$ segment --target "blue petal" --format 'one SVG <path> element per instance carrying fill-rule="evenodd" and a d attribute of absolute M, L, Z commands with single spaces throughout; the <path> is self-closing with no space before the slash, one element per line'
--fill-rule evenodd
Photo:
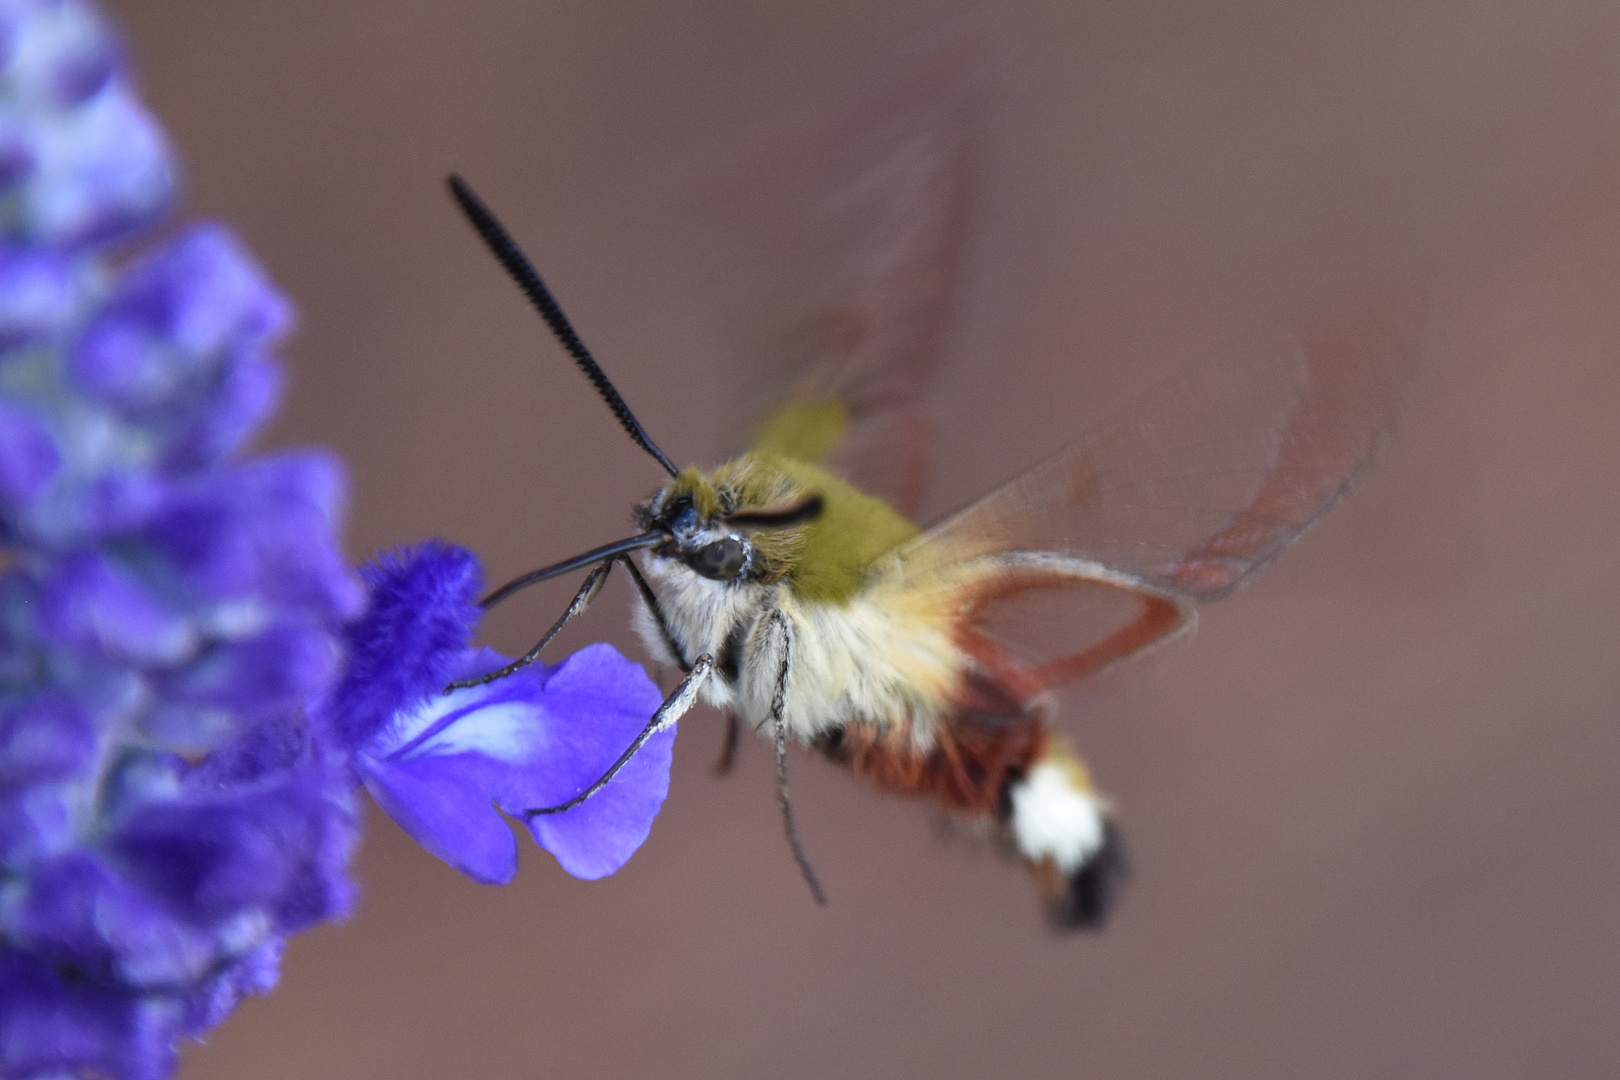
<path fill-rule="evenodd" d="M 165 464 L 172 468 L 213 464 L 239 448 L 274 412 L 280 400 L 283 382 L 281 368 L 269 359 L 253 353 L 234 355 L 219 381 L 200 404 L 200 412 L 173 433 L 173 443 L 165 458 Z"/>
<path fill-rule="evenodd" d="M 79 298 L 74 265 L 55 251 L 4 250 L 0 252 L 0 347 L 10 348 L 29 338 L 63 328 L 74 311 Z"/>
<path fill-rule="evenodd" d="M 9 75 L 32 99 L 60 108 L 78 105 L 102 89 L 122 66 L 121 49 L 95 11 L 86 4 L 36 5 L 37 16 L 20 25 Z"/>
<path fill-rule="evenodd" d="M 233 351 L 264 345 L 280 335 L 291 321 L 289 306 L 233 236 L 219 225 L 196 225 L 136 265 L 121 279 L 117 295 L 87 328 L 74 350 L 70 370 L 78 385 L 109 404 L 126 409 L 144 409 L 170 401 L 197 378 L 211 379 Z"/>
<path fill-rule="evenodd" d="M 89 852 L 76 851 L 35 869 L 8 904 L 4 924 L 7 938 L 38 954 L 79 968 L 83 973 L 101 979 L 113 978 L 135 985 L 177 985 L 200 977 L 218 959 L 213 934 L 174 917 L 152 897 L 144 895 Z"/>
<path fill-rule="evenodd" d="M 267 994 L 276 987 L 284 940 L 276 937 L 234 963 L 211 982 L 190 995 L 185 1004 L 185 1016 L 179 1020 L 179 1029 L 187 1035 L 205 1031 L 221 1023 L 245 994 Z"/>
<path fill-rule="evenodd" d="M 0 799 L 0 861 L 8 866 L 29 867 L 49 854 L 68 848 L 77 840 L 76 817 L 83 800 L 79 791 L 61 784 L 41 783 L 9 791 L 4 799 Z"/>
<path fill-rule="evenodd" d="M 56 92 L 56 72 L 85 54 L 102 53 L 109 75 L 119 66 L 119 50 L 95 8 L 83 3 L 8 3 L 0 14 L 0 56 L 4 56 L 0 71 L 12 91 L 34 103 L 48 103 L 60 107 L 82 99 L 85 94 L 65 98 Z"/>
<path fill-rule="evenodd" d="M 101 553 L 88 551 L 64 558 L 41 587 L 40 619 L 43 627 L 54 639 L 65 646 L 85 650 L 103 650 L 109 656 L 139 664 L 172 664 L 189 656 L 198 644 L 197 630 L 189 618 L 124 567 Z"/>
<path fill-rule="evenodd" d="M 208 793 L 244 789 L 250 784 L 264 792 L 275 782 L 301 799 L 308 799 L 300 827 L 306 840 L 302 850 L 289 852 L 289 871 L 280 894 L 270 900 L 278 933 L 294 933 L 320 921 L 343 916 L 351 910 L 357 893 L 346 873 L 359 828 L 353 796 L 353 780 L 346 764 L 323 759 L 322 751 L 305 719 L 293 711 L 268 718 L 217 750 L 184 777 L 184 789 L 207 797 Z"/>
<path fill-rule="evenodd" d="M 364 601 L 358 585 L 332 540 L 342 503 L 343 470 L 336 458 L 314 451 L 280 453 L 209 474 L 204 480 L 176 489 L 169 506 L 143 530 L 149 543 L 170 562 L 200 599 L 229 600 L 255 594 L 285 605 L 304 608 L 324 617 L 351 617 Z"/>
<path fill-rule="evenodd" d="M 601 776 L 636 737 L 661 702 L 661 695 L 643 670 L 605 643 L 587 647 L 547 674 L 540 664 L 493 683 L 432 696 L 397 714 L 362 748 L 356 766 L 384 809 L 428 849 L 479 880 L 505 882 L 516 870 L 510 832 L 495 807 L 519 817 L 524 810 L 566 802 Z M 673 730 L 653 738 L 607 787 L 573 811 L 534 819 L 529 832 L 571 874 L 592 880 L 620 868 L 646 838 L 667 792 L 673 737 Z M 487 650 L 469 656 L 455 678 L 490 670 L 502 664 L 501 658 Z"/>
<path fill-rule="evenodd" d="M 0 401 L 0 498 L 19 503 L 30 501 L 57 472 L 61 464 L 61 456 L 54 439 L 43 418 L 27 407 L 9 401 Z"/>
<path fill-rule="evenodd" d="M 553 672 L 544 687 L 546 709 L 555 726 L 543 769 L 522 778 L 521 789 L 503 793 L 502 806 L 510 812 L 565 802 L 600 777 L 638 735 L 662 701 L 662 696 L 643 669 L 603 642 L 578 651 Z M 653 737 L 604 789 L 570 812 L 531 818 L 528 828 L 536 842 L 552 852 L 566 871 L 582 879 L 596 879 L 616 872 L 645 841 L 667 795 L 675 732 L 674 727 Z"/>
<path fill-rule="evenodd" d="M 105 243 L 153 220 L 168 204 L 174 190 L 174 168 L 165 137 L 152 117 L 121 84 L 114 82 L 75 110 L 54 114 L 31 133 L 33 168 L 22 188 L 22 211 L 8 229 L 17 240 L 74 247 Z"/>
<path fill-rule="evenodd" d="M 525 671 L 494 683 L 444 694 L 438 691 L 449 680 L 472 672 L 464 667 L 447 669 L 437 676 L 427 696 L 417 696 L 414 706 L 394 713 L 356 756 L 355 764 L 368 790 L 388 814 L 427 850 L 482 883 L 503 884 L 511 879 L 517 868 L 516 844 L 510 828 L 492 804 L 508 782 L 506 772 L 527 767 L 542 737 L 541 714 L 536 702 L 542 691 L 535 672 Z M 476 671 L 489 671 L 505 661 L 486 650 Z"/>
<path fill-rule="evenodd" d="M 98 747 L 97 735 L 92 718 L 65 693 L 46 691 L 0 710 L 0 789 L 19 788 L 28 784 L 70 775 L 92 763 Z"/>
<path fill-rule="evenodd" d="M 245 910 L 274 904 L 308 858 L 327 811 L 327 791 L 298 775 L 273 786 L 246 789 L 241 794 L 147 802 L 106 843 L 130 877 L 167 902 L 170 909 L 202 924 L 223 920 Z"/>
<path fill-rule="evenodd" d="M 312 620 L 288 620 L 246 640 L 216 644 L 181 672 L 162 680 L 163 696 L 170 701 L 232 709 L 237 723 L 291 710 L 330 684 L 339 658 L 328 628 Z"/>
<path fill-rule="evenodd" d="M 383 759 L 363 758 L 360 766 L 365 786 L 382 809 L 428 851 L 475 880 L 487 884 L 503 884 L 511 880 L 517 870 L 517 851 L 514 836 L 505 821 L 492 809 L 488 792 L 499 764 L 481 756 L 463 754 L 393 762 Z"/>
<path fill-rule="evenodd" d="M 0 948 L 0 1076 L 14 1077 L 97 1075 L 132 1080 L 158 1080 L 173 1069 L 175 1025 L 154 1002 L 129 990 L 84 980 L 65 981 L 49 963 L 16 949 Z"/>

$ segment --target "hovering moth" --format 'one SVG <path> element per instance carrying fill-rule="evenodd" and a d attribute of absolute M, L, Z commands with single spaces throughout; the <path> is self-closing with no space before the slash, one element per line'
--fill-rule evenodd
<path fill-rule="evenodd" d="M 529 816 L 572 808 L 600 789 L 652 734 L 671 725 L 700 698 L 728 715 L 727 762 L 741 724 L 775 743 L 780 799 L 791 846 L 818 902 L 823 895 L 796 838 L 786 787 L 786 745 L 797 742 L 891 792 L 924 797 L 988 827 L 1032 869 L 1055 925 L 1081 929 L 1102 923 L 1126 868 L 1115 817 L 1078 755 L 1056 729 L 1056 689 L 1192 629 L 1200 605 L 1226 596 L 1297 538 L 1351 487 L 1390 427 L 1418 334 L 1422 303 L 1399 290 L 1369 290 L 1236 345 L 1174 377 L 1030 471 L 926 530 L 909 517 L 925 479 L 929 428 L 921 400 L 938 355 L 970 204 L 968 112 L 947 80 L 933 80 L 834 130 L 818 149 L 749 182 L 778 193 L 736 213 L 738 235 L 780 234 L 757 248 L 778 254 L 750 263 L 749 284 L 766 297 L 794 297 L 786 311 L 749 298 L 740 304 L 745 370 L 770 369 L 786 388 L 762 413 L 743 452 L 712 469 L 678 468 L 646 434 L 505 229 L 460 178 L 449 180 L 455 200 L 637 443 L 669 474 L 661 488 L 634 508 L 636 535 L 519 577 L 484 598 L 486 608 L 536 582 L 588 569 L 572 605 L 531 652 L 482 682 L 525 665 L 596 596 L 616 563 L 628 570 L 638 595 L 635 625 L 652 656 L 684 676 L 616 766 L 565 805 L 530 809 Z"/>

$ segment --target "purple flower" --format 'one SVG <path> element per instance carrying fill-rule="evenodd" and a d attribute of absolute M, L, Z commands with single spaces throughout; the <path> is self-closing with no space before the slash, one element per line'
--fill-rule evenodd
<path fill-rule="evenodd" d="M 405 553 L 384 556 L 362 572 L 371 588 L 371 607 L 348 630 L 351 666 L 325 712 L 327 722 L 353 749 L 354 770 L 378 804 L 429 851 L 481 883 L 505 883 L 517 872 L 517 845 L 501 812 L 521 819 L 524 809 L 563 804 L 601 776 L 643 728 L 662 700 L 646 673 L 607 644 L 590 645 L 553 668 L 537 663 L 493 683 L 442 693 L 448 683 L 499 669 L 507 659 L 469 644 L 478 615 L 479 568 L 472 553 L 431 541 Z M 569 873 L 588 880 L 612 874 L 644 843 L 667 792 L 674 729 L 654 737 L 608 786 L 574 810 L 530 819 L 528 831 Z"/>
<path fill-rule="evenodd" d="M 154 219 L 168 204 L 174 187 L 173 164 L 160 128 L 138 101 L 129 84 L 118 44 L 92 6 L 72 0 L 5 0 L 0 5 L 0 241 L 10 247 L 74 251 L 123 236 Z"/>
<path fill-rule="evenodd" d="M 442 694 L 447 682 L 496 669 L 504 659 L 471 646 L 480 570 L 470 553 L 434 542 L 377 563 L 357 582 L 336 541 L 344 498 L 340 463 L 319 450 L 242 456 L 242 447 L 275 409 L 282 381 L 273 348 L 292 320 L 289 306 L 229 231 L 197 224 L 119 267 L 105 260 L 105 248 L 153 220 L 171 199 L 174 170 L 160 131 L 132 94 L 116 40 L 82 0 L 0 0 L 0 1077 L 160 1080 L 173 1070 L 177 1044 L 219 1024 L 242 995 L 272 989 L 287 936 L 349 911 L 358 784 L 431 851 L 479 881 L 505 882 L 516 872 L 517 846 L 504 816 L 566 801 L 602 775 L 658 708 L 661 696 L 644 671 L 604 644 L 480 687 Z M 590 879 L 614 872 L 645 839 L 667 791 L 673 730 L 653 739 L 607 788 L 570 813 L 533 818 L 528 830 L 570 873 Z"/>
<path fill-rule="evenodd" d="M 0 0 L 0 544 L 0 1076 L 160 1078 L 172 1071 L 176 1043 L 218 1024 L 241 996 L 273 987 L 285 936 L 348 911 L 354 891 L 346 870 L 356 831 L 352 770 L 309 718 L 309 704 L 327 697 L 342 667 L 340 628 L 363 607 L 364 593 L 343 562 L 335 534 L 343 500 L 341 467 L 322 452 L 286 452 L 244 460 L 237 451 L 275 407 L 280 377 L 270 350 L 290 322 L 289 307 L 226 229 L 196 225 L 118 271 L 102 259 L 101 248 L 153 219 L 171 198 L 173 168 L 160 131 L 131 93 L 116 42 L 90 7 L 72 0 Z"/>

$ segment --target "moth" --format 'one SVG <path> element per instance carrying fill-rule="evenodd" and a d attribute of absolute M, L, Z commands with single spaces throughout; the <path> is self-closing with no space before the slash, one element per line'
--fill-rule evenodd
<path fill-rule="evenodd" d="M 651 735 L 670 726 L 700 698 L 728 715 L 727 762 L 742 724 L 773 740 L 787 838 L 818 902 L 825 898 L 796 835 L 786 785 L 786 746 L 795 742 L 895 793 L 924 797 L 986 826 L 1031 868 L 1055 926 L 1086 929 L 1103 923 L 1126 867 L 1115 815 L 1057 726 L 1055 689 L 1193 629 L 1199 606 L 1228 595 L 1293 541 L 1347 492 L 1389 430 L 1420 326 L 1423 303 L 1403 289 L 1376 289 L 1344 298 L 1292 324 L 1239 343 L 1171 378 L 1055 456 L 926 530 L 909 518 L 926 474 L 927 414 L 920 402 L 937 359 L 971 202 L 968 113 L 959 94 L 928 80 L 833 131 L 821 148 L 749 182 L 782 195 L 738 216 L 738 233 L 772 225 L 782 204 L 814 207 L 764 248 L 784 255 L 751 265 L 749 280 L 764 295 L 803 301 L 778 317 L 743 295 L 747 367 L 769 369 L 786 388 L 763 412 L 744 451 L 714 469 L 678 468 L 644 431 L 512 238 L 462 179 L 448 181 L 456 202 L 636 442 L 669 474 L 661 488 L 634 508 L 635 535 L 519 577 L 484 598 L 486 608 L 537 582 L 589 569 L 571 605 L 533 649 L 483 682 L 527 664 L 597 596 L 615 564 L 628 570 L 638 594 L 635 625 L 652 656 L 684 675 L 642 734 L 603 777 L 563 805 L 530 809 L 528 816 L 569 810 L 603 787 Z"/>

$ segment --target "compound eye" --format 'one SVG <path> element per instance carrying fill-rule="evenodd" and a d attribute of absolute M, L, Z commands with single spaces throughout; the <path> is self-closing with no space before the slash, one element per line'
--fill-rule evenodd
<path fill-rule="evenodd" d="M 715 580 L 732 580 L 740 574 L 746 562 L 746 550 L 742 541 L 733 536 L 706 545 L 695 552 L 688 558 L 688 563 L 694 571 L 703 576 Z"/>

